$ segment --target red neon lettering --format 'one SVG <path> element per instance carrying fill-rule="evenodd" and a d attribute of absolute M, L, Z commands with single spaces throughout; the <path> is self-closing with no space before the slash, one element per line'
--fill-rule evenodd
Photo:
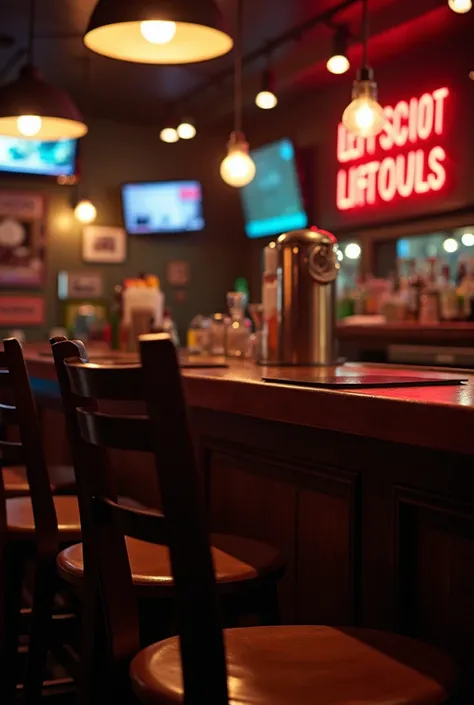
<path fill-rule="evenodd" d="M 428 183 L 432 191 L 440 191 L 446 182 L 446 171 L 442 163 L 446 158 L 446 152 L 442 147 L 438 146 L 433 148 L 428 155 L 428 166 L 432 173 L 428 174 Z"/>
<path fill-rule="evenodd" d="M 393 125 L 391 121 L 393 116 L 393 109 L 391 106 L 387 106 L 384 108 L 384 112 L 386 119 L 382 132 L 379 137 L 379 143 L 382 148 L 383 149 L 388 151 L 392 148 L 394 143 L 393 130 Z"/>
<path fill-rule="evenodd" d="M 426 193 L 430 190 L 428 182 L 424 180 L 424 151 L 420 149 L 415 152 L 415 192 L 421 194 Z"/>
<path fill-rule="evenodd" d="M 381 198 L 385 201 L 392 201 L 395 195 L 397 187 L 396 174 L 396 167 L 395 160 L 391 157 L 387 157 L 382 163 L 379 170 L 378 179 L 378 190 Z"/>
<path fill-rule="evenodd" d="M 395 135 L 395 142 L 398 146 L 402 146 L 407 142 L 409 130 L 408 125 L 401 124 L 404 119 L 408 122 L 409 114 L 409 107 L 407 101 L 400 101 L 395 107 L 393 114 L 393 124 Z"/>
<path fill-rule="evenodd" d="M 448 97 L 449 93 L 449 89 L 445 87 L 435 90 L 433 93 L 433 97 L 435 104 L 435 130 L 436 134 L 440 135 L 443 133 L 444 123 L 444 100 Z"/>
<path fill-rule="evenodd" d="M 418 108 L 417 131 L 419 139 L 424 140 L 429 137 L 433 129 L 434 113 L 434 103 L 432 95 L 428 94 L 423 94 L 420 99 L 418 104 Z"/>
<path fill-rule="evenodd" d="M 395 197 L 408 198 L 414 193 L 421 194 L 441 190 L 446 182 L 446 152 L 442 146 L 437 145 L 429 149 L 413 149 L 407 153 L 388 155 L 380 161 L 374 159 L 345 168 L 340 169 L 337 175 L 337 206 L 340 211 L 374 204 L 379 200 L 390 203 Z M 378 136 L 366 140 L 349 135 L 341 123 L 338 127 L 337 144 L 337 155 L 339 163 L 359 161 L 365 156 L 376 153 L 377 148 L 387 151 L 405 146 L 409 142 L 414 144 L 428 140 L 433 134 L 442 135 L 445 129 L 446 107 L 449 89 L 444 87 L 406 101 L 400 101 L 394 106 L 385 106 L 384 111 L 386 119 L 383 130 Z"/>
<path fill-rule="evenodd" d="M 396 159 L 396 176 L 398 192 L 403 197 L 409 197 L 413 192 L 415 180 L 415 152 L 410 152 L 406 157 L 403 155 L 398 155 Z"/>

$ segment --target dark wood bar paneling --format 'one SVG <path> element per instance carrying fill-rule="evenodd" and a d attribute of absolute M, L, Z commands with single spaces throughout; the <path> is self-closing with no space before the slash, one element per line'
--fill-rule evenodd
<path fill-rule="evenodd" d="M 429 640 L 447 649 L 464 664 L 474 664 L 474 474 L 471 469 L 474 452 L 474 376 L 464 371 L 459 376 L 470 378 L 466 386 L 334 392 L 265 384 L 260 381 L 263 369 L 247 363 L 232 365 L 228 370 L 187 370 L 183 376 L 213 530 L 262 539 L 282 549 L 287 559 L 287 572 L 280 589 L 285 622 L 344 624 L 399 631 Z M 147 455 L 114 452 L 113 463 L 119 477 L 122 492 L 153 505 L 159 504 L 154 468 Z M 368 373 L 424 374 L 416 368 L 359 367 Z M 50 369 L 43 362 L 32 370 L 49 375 Z M 54 429 L 45 428 L 46 435 L 62 433 L 56 420 Z M 50 425 L 52 417 L 45 415 L 45 423 Z"/>

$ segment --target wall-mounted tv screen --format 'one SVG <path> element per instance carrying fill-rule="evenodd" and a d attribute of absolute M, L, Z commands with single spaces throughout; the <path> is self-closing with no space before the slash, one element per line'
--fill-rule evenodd
<path fill-rule="evenodd" d="M 247 236 L 251 238 L 256 238 L 281 234 L 286 231 L 305 227 L 308 223 L 308 218 L 304 208 L 303 200 L 297 170 L 294 145 L 289 139 L 283 139 L 251 151 L 251 155 L 256 165 L 256 176 L 252 182 L 240 190 L 245 218 L 245 228 Z"/>
<path fill-rule="evenodd" d="M 69 176 L 75 174 L 76 168 L 77 140 L 62 140 L 53 142 L 33 140 L 4 136 L 0 136 L 0 171 L 4 172 L 51 176 Z"/>
<path fill-rule="evenodd" d="M 199 231 L 203 229 L 205 224 L 202 208 L 202 191 L 201 184 L 196 181 L 172 181 L 168 182 L 149 182 L 125 184 L 122 188 L 122 195 L 123 211 L 125 228 L 129 234 L 151 234 Z"/>

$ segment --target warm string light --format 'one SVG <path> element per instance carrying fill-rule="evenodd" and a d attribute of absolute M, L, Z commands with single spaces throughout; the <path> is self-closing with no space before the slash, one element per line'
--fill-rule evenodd
<path fill-rule="evenodd" d="M 187 119 L 183 119 L 176 129 L 177 134 L 180 139 L 189 140 L 195 137 L 197 132 L 196 127 L 194 123 L 191 119 L 185 118 Z"/>
<path fill-rule="evenodd" d="M 472 8 L 472 0 L 448 0 L 448 5 L 450 9 L 454 12 L 458 14 L 465 14 L 469 12 Z"/>
<path fill-rule="evenodd" d="M 168 126 L 162 129 L 160 133 L 160 138 L 162 142 L 169 143 L 175 143 L 179 140 L 179 136 L 176 128 Z"/>
<path fill-rule="evenodd" d="M 80 223 L 84 224 L 88 224 L 92 222 L 96 219 L 97 213 L 96 207 L 94 206 L 92 202 L 87 199 L 83 199 L 78 202 L 74 210 L 74 216 Z"/>

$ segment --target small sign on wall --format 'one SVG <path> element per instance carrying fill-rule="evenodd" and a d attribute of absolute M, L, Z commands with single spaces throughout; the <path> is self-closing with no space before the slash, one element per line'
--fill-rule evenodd
<path fill-rule="evenodd" d="M 37 326 L 44 324 L 44 299 L 39 296 L 2 295 L 0 298 L 0 327 L 19 326 Z"/>
<path fill-rule="evenodd" d="M 103 294 L 103 278 L 101 272 L 84 270 L 86 271 L 60 271 L 58 274 L 58 297 L 60 300 L 71 299 L 100 298 Z"/>
<path fill-rule="evenodd" d="M 189 271 L 189 262 L 185 260 L 174 260 L 168 262 L 166 266 L 166 277 L 167 281 L 171 286 L 180 287 L 184 287 L 188 285 L 190 276 Z"/>

